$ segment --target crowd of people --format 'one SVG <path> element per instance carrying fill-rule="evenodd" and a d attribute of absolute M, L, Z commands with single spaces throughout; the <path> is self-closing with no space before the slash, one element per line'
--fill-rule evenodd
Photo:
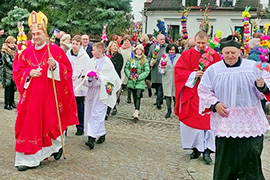
<path fill-rule="evenodd" d="M 140 119 L 140 108 L 142 103 L 143 91 L 147 88 L 148 96 L 152 96 L 152 88 L 156 92 L 155 107 L 160 110 L 165 99 L 167 110 L 164 118 L 170 118 L 173 112 L 177 115 L 180 121 L 180 132 L 182 147 L 192 151 L 189 159 L 196 159 L 202 154 L 206 164 L 212 164 L 211 153 L 215 153 L 214 180 L 229 179 L 264 179 L 262 171 L 260 158 L 263 147 L 263 134 L 270 128 L 264 112 L 265 97 L 269 98 L 269 92 L 270 74 L 257 68 L 255 63 L 260 60 L 259 43 L 263 34 L 255 33 L 253 38 L 249 41 L 250 54 L 243 54 L 239 41 L 232 35 L 220 40 L 220 48 L 214 50 L 209 47 L 209 38 L 206 32 L 200 31 L 193 37 L 181 43 L 167 43 L 165 35 L 159 34 L 154 42 L 152 35 L 141 34 L 137 43 L 133 43 L 130 35 L 112 35 L 109 42 L 91 42 L 87 34 L 73 36 L 57 29 L 53 30 L 55 37 L 51 38 L 52 42 L 48 43 L 47 18 L 42 12 L 37 13 L 34 11 L 30 14 L 28 22 L 32 37 L 23 43 L 28 47 L 21 52 L 16 45 L 16 39 L 9 35 L 3 42 L 4 29 L 0 26 L 1 59 L 2 71 L 1 77 L 4 90 L 4 109 L 9 110 L 17 107 L 17 117 L 15 127 L 16 147 L 15 165 L 20 172 L 37 166 L 45 159 L 53 155 L 57 161 L 65 153 L 63 143 L 69 125 L 76 125 L 77 130 L 75 135 L 79 136 L 84 135 L 89 139 L 84 144 L 92 150 L 96 144 L 102 144 L 106 138 L 105 120 L 108 120 L 110 115 L 117 115 L 116 103 L 120 104 L 120 96 L 123 91 L 127 91 L 127 101 L 122 103 L 134 103 L 133 121 L 137 123 Z M 20 95 L 20 101 L 16 107 L 14 100 L 14 94 L 17 89 Z"/>

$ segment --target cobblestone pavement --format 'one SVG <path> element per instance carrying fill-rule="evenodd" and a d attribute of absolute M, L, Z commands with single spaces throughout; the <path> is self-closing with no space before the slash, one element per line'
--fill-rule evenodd
<path fill-rule="evenodd" d="M 29 179 L 49 180 L 54 179 L 65 180 L 74 179 L 103 180 L 204 180 L 211 180 L 213 172 L 213 164 L 209 165 L 205 165 L 201 157 L 196 160 L 189 160 L 190 151 L 184 151 L 181 146 L 179 131 L 179 123 L 175 114 L 169 119 L 164 119 L 165 111 L 165 104 L 160 111 L 153 104 L 155 101 L 155 97 L 149 98 L 145 92 L 142 102 L 140 114 L 140 121 L 136 124 L 131 121 L 131 116 L 133 112 L 133 104 L 126 104 L 126 94 L 122 95 L 118 111 L 116 116 L 110 116 L 108 121 L 106 121 L 107 139 L 103 144 L 95 146 L 94 150 L 90 150 L 84 145 L 86 137 L 74 135 L 75 131 L 75 127 L 70 127 L 68 131 L 68 136 L 66 140 L 66 148 L 67 160 L 61 158 L 58 162 L 52 159 L 42 162 L 39 167 L 22 172 L 19 172 L 14 166 L 14 146 L 15 142 L 14 135 L 14 127 L 16 112 L 15 110 L 9 111 L 3 109 L 3 89 L 0 88 L 0 130 L 1 134 L 0 139 L 0 179 L 18 179 L 22 180 Z M 266 133 L 264 144 L 264 149 L 262 157 L 264 174 L 266 179 L 270 179 L 270 146 L 270 135 Z M 214 153 L 211 155 L 214 160 Z"/>

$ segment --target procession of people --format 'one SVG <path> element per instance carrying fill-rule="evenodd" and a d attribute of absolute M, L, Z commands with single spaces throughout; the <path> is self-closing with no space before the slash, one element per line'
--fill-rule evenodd
<path fill-rule="evenodd" d="M 104 143 L 106 139 L 106 121 L 117 114 L 117 104 L 134 103 L 134 111 L 129 113 L 133 123 L 139 123 L 141 106 L 144 102 L 144 92 L 146 88 L 150 99 L 155 93 L 155 106 L 157 110 L 166 109 L 165 119 L 171 118 L 173 112 L 178 116 L 181 142 L 184 150 L 190 150 L 190 159 L 197 159 L 201 154 L 206 165 L 214 164 L 214 180 L 234 180 L 238 179 L 257 180 L 265 179 L 262 170 L 261 154 L 263 149 L 264 134 L 269 128 L 269 124 L 265 114 L 265 98 L 269 99 L 270 71 L 270 65 L 262 59 L 268 57 L 268 47 L 263 47 L 262 42 L 270 40 L 266 32 L 257 32 L 256 36 L 249 41 L 250 53 L 249 55 L 236 35 L 232 34 L 217 40 L 215 48 L 211 46 L 211 38 L 203 29 L 199 31 L 192 37 L 180 43 L 171 41 L 162 32 L 156 36 L 156 40 L 150 41 L 151 35 L 139 34 L 137 40 L 134 44 L 131 35 L 112 35 L 110 42 L 99 41 L 91 42 L 87 33 L 72 35 L 56 29 L 56 37 L 54 41 L 49 36 L 47 28 L 49 21 L 44 13 L 33 11 L 29 16 L 28 23 L 33 38 L 20 40 L 24 47 L 15 45 L 16 39 L 11 36 L 7 37 L 1 46 L 1 58 L 3 72 L 1 76 L 4 93 L 4 109 L 8 111 L 16 108 L 17 112 L 15 127 L 15 166 L 20 172 L 39 166 L 41 162 L 53 156 L 56 161 L 65 156 L 65 141 L 67 137 L 68 127 L 76 125 L 76 136 L 84 135 L 86 139 L 85 144 L 90 150 L 94 150 L 95 145 Z M 127 94 L 127 101 L 120 101 L 120 96 L 124 90 Z M 17 105 L 14 100 L 15 90 L 21 96 Z M 212 162 L 211 153 L 215 153 L 215 161 Z"/>

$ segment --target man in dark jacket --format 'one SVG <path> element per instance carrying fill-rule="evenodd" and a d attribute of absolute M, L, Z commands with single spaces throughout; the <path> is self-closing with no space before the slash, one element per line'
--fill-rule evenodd
<path fill-rule="evenodd" d="M 0 48 L 1 50 L 3 43 L 4 45 L 5 40 L 4 33 L 4 29 L 0 24 Z M 0 65 L 2 65 L 2 54 L 0 54 Z"/>
<path fill-rule="evenodd" d="M 165 52 L 167 45 L 165 42 L 165 35 L 161 34 L 160 33 L 157 37 L 157 43 L 152 45 L 150 48 L 148 55 L 148 58 L 147 56 L 151 69 L 151 78 L 152 84 L 157 90 L 157 92 L 156 105 L 158 109 L 161 109 L 161 105 L 163 102 L 163 97 L 162 82 L 162 78 L 161 74 L 158 70 L 158 66 L 162 56 L 163 52 Z M 154 52 L 158 54 L 154 56 Z"/>
<path fill-rule="evenodd" d="M 82 40 L 83 49 L 86 50 L 86 51 L 90 58 L 94 57 L 93 56 L 92 53 L 92 49 L 93 41 L 92 43 L 89 39 L 89 36 L 86 34 L 85 34 L 81 36 Z"/>

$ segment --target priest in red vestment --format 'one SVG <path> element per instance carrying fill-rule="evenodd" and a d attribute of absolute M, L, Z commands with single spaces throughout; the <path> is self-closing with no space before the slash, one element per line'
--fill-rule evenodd
<path fill-rule="evenodd" d="M 18 61 L 14 75 L 14 79 L 20 95 L 20 100 L 17 109 L 17 117 L 15 127 L 16 146 L 15 147 L 16 154 L 15 161 L 15 165 L 19 171 L 24 171 L 31 167 L 35 167 L 39 165 L 41 161 L 52 155 L 57 160 L 62 156 L 62 148 L 60 134 L 60 129 L 58 121 L 56 105 L 53 87 L 52 76 L 50 68 L 53 68 L 55 82 L 62 129 L 63 132 L 69 125 L 78 124 L 77 110 L 72 83 L 72 68 L 70 62 L 62 49 L 55 45 L 50 44 L 48 49 L 46 42 L 46 37 L 47 17 L 41 12 L 37 13 L 33 11 L 30 15 L 28 21 L 33 37 L 34 45 L 24 50 Z M 49 58 L 49 51 L 52 57 Z"/>
<path fill-rule="evenodd" d="M 196 46 L 190 49 L 183 52 L 175 67 L 175 99 L 176 103 L 175 108 L 175 114 L 179 117 L 180 123 L 180 129 L 181 139 L 182 145 L 184 149 L 192 149 L 193 151 L 189 158 L 194 159 L 199 157 L 202 151 L 203 153 L 203 158 L 206 164 L 210 164 L 212 161 L 210 155 L 210 153 L 215 151 L 215 145 L 214 138 L 210 131 L 210 115 L 205 115 L 203 116 L 199 114 L 199 99 L 197 91 L 198 84 L 200 83 L 200 79 L 203 75 L 203 71 L 207 68 L 207 66 L 200 70 L 199 67 L 199 60 L 201 56 L 205 57 L 209 60 L 204 64 L 210 65 L 220 60 L 219 54 L 212 50 L 209 58 L 207 54 L 209 55 L 207 47 L 208 36 L 204 31 L 199 31 L 195 36 L 195 42 Z"/>

